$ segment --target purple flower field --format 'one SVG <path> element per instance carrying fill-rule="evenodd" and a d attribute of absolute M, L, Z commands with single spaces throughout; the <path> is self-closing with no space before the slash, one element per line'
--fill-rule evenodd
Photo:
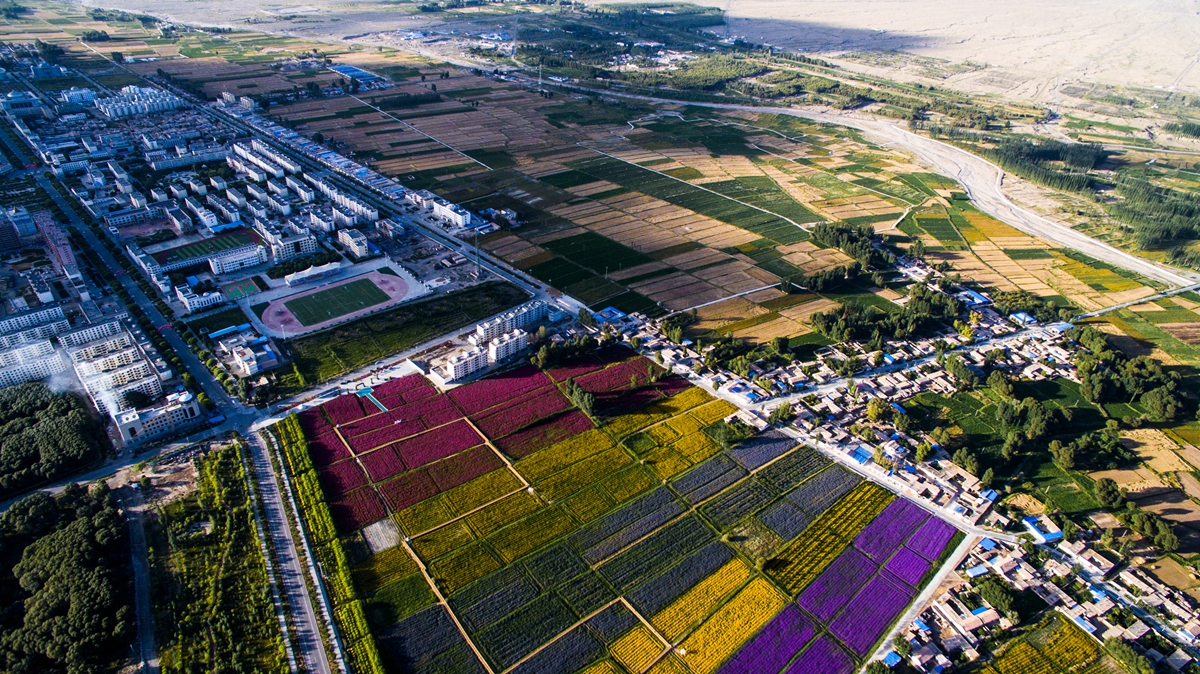
<path fill-rule="evenodd" d="M 797 658 L 795 662 L 786 670 L 785 674 L 850 674 L 855 671 L 854 660 L 828 636 L 822 636 Z"/>
<path fill-rule="evenodd" d="M 720 674 L 758 674 L 766 672 L 777 672 L 787 664 L 815 635 L 815 628 L 794 604 L 789 604 L 750 640 L 719 670 Z"/>
<path fill-rule="evenodd" d="M 830 632 L 860 656 L 865 656 L 867 652 L 879 639 L 888 625 L 892 623 L 903 610 L 912 598 L 911 592 L 880 576 L 875 576 L 845 608 L 829 626 Z"/>
<path fill-rule="evenodd" d="M 889 504 L 879 516 L 860 532 L 852 544 L 878 563 L 882 563 L 915 531 L 929 518 L 928 513 L 906 499 L 896 499 Z"/>
<path fill-rule="evenodd" d="M 911 587 L 915 587 L 919 584 L 921 579 L 930 568 L 930 562 L 915 553 L 906 547 L 901 547 L 883 568 L 901 582 Z"/>
<path fill-rule="evenodd" d="M 938 518 L 932 518 L 909 539 L 906 546 L 919 555 L 930 561 L 936 560 L 941 554 L 957 530 L 951 525 Z"/>
<path fill-rule="evenodd" d="M 875 563 L 853 548 L 848 548 L 799 595 L 798 603 L 815 618 L 822 622 L 828 622 L 853 597 L 859 592 L 865 582 L 875 574 L 877 567 Z"/>

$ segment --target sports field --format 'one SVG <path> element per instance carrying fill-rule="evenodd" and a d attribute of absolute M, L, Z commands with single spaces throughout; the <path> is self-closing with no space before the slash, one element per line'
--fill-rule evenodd
<path fill-rule="evenodd" d="M 259 293 L 260 289 L 253 279 L 244 279 L 224 286 L 223 285 L 222 290 L 230 300 L 235 301 L 251 295 Z"/>
<path fill-rule="evenodd" d="M 223 234 L 155 253 L 153 256 L 159 264 L 167 264 L 183 260 L 187 260 L 224 250 L 235 248 L 244 245 L 257 242 L 257 238 L 246 230 L 236 230 Z"/>
<path fill-rule="evenodd" d="M 286 302 L 285 305 L 303 326 L 312 326 L 387 301 L 390 297 L 370 279 L 362 279 L 340 285 Z"/>

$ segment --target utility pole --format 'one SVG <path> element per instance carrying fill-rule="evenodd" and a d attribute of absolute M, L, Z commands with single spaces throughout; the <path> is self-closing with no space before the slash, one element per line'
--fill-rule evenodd
<path fill-rule="evenodd" d="M 730 13 L 732 0 L 727 0 L 724 15 L 724 37 L 727 42 L 730 37 Z"/>

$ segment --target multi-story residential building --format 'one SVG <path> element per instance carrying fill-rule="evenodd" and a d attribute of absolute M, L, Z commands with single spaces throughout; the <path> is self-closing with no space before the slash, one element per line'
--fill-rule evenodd
<path fill-rule="evenodd" d="M 47 339 L 69 331 L 70 325 L 59 305 L 43 310 L 37 311 L 36 314 L 41 317 L 36 324 L 13 328 L 0 332 L 0 349 L 6 349 L 23 344 L 27 344 Z"/>
<path fill-rule="evenodd" d="M 283 168 L 289 173 L 296 174 L 301 172 L 302 168 L 299 163 L 286 154 L 279 152 L 273 147 L 267 143 L 259 139 L 253 139 L 251 142 L 251 148 L 275 164 Z"/>
<path fill-rule="evenodd" d="M 232 154 L 230 156 L 232 168 L 239 168 L 233 165 L 232 160 L 239 159 L 241 164 L 249 164 L 257 167 L 272 177 L 282 179 L 285 174 L 284 169 L 261 154 L 250 144 L 242 142 L 236 142 L 231 147 Z"/>
<path fill-rule="evenodd" d="M 364 234 L 358 230 L 352 229 L 343 229 L 338 232 L 338 239 L 346 248 L 348 252 L 357 259 L 362 259 L 366 257 L 370 254 L 369 244 Z"/>
<path fill-rule="evenodd" d="M 164 90 L 153 88 L 145 88 L 132 85 L 122 88 L 119 96 L 98 99 L 94 102 L 96 109 L 108 119 L 115 119 L 138 115 L 143 115 L 174 110 L 184 107 L 186 103 L 178 97 Z"/>
<path fill-rule="evenodd" d="M 30 236 L 38 233 L 36 224 L 28 210 L 23 206 L 16 206 L 4 209 L 4 217 L 14 228 L 19 236 Z"/>
<path fill-rule="evenodd" d="M 318 245 L 315 237 L 306 230 L 286 222 L 278 225 L 265 221 L 255 220 L 254 227 L 270 250 L 272 258 L 276 263 L 317 252 Z"/>
<path fill-rule="evenodd" d="M 528 347 L 528 334 L 519 328 L 490 341 L 488 347 L 488 358 L 491 363 L 497 363 L 502 362 L 523 351 Z"/>
<path fill-rule="evenodd" d="M 6 334 L 20 330 L 31 328 L 63 320 L 65 316 L 60 306 L 51 306 L 32 310 L 0 318 L 0 334 Z"/>
<path fill-rule="evenodd" d="M 439 198 L 433 201 L 433 213 L 436 217 L 440 217 L 457 226 L 461 227 L 465 227 L 470 225 L 472 221 L 472 215 L 468 210 L 458 205 Z"/>
<path fill-rule="evenodd" d="M 548 315 L 549 307 L 544 301 L 536 300 L 521 305 L 490 320 L 477 325 L 475 339 L 480 344 L 490 341 L 512 331 L 543 319 Z"/>
<path fill-rule="evenodd" d="M 62 372 L 69 367 L 61 355 L 48 340 L 41 340 L 5 350 L 0 353 L 0 388 L 43 379 Z"/>
<path fill-rule="evenodd" d="M 446 369 L 450 381 L 461 379 L 488 366 L 488 352 L 481 348 L 476 347 L 451 357 L 447 362 Z"/>
<path fill-rule="evenodd" d="M 40 211 L 34 214 L 33 218 L 39 231 L 42 235 L 57 271 L 72 281 L 82 281 L 82 276 L 73 252 L 63 231 L 53 220 L 49 213 L 44 211 Z"/>
<path fill-rule="evenodd" d="M 197 399 L 189 392 L 169 394 L 163 404 L 147 409 L 126 411 L 115 416 L 115 425 L 124 443 L 134 444 L 175 431 L 201 418 L 201 409 Z"/>
<path fill-rule="evenodd" d="M 341 191 L 335 186 L 321 177 L 305 174 L 304 179 L 333 203 L 368 222 L 376 222 L 379 218 L 378 210 L 354 196 Z"/>
<path fill-rule="evenodd" d="M 125 394 L 134 391 L 140 392 L 155 400 L 163 395 L 162 379 L 170 377 L 170 370 L 156 366 L 151 357 L 152 347 L 142 345 L 119 319 L 102 324 L 94 325 L 67 335 L 61 340 L 68 346 L 67 353 L 78 377 L 99 411 L 116 419 L 117 414 L 130 408 Z"/>

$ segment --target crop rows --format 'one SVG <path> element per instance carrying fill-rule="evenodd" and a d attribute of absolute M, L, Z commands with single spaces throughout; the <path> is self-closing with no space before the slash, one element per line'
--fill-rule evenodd
<path fill-rule="evenodd" d="M 865 656 L 870 648 L 879 640 L 885 630 L 896 618 L 913 597 L 911 591 L 887 580 L 882 576 L 875 576 L 863 587 L 861 592 L 855 597 L 829 625 L 831 632 L 859 656 Z"/>
<path fill-rule="evenodd" d="M 823 623 L 830 621 L 877 571 L 877 565 L 853 548 L 847 548 L 799 596 L 798 603 L 812 616 Z"/>
<path fill-rule="evenodd" d="M 590 419 L 580 411 L 575 410 L 536 423 L 517 432 L 496 440 L 495 445 L 507 455 L 518 460 L 594 428 Z"/>
<path fill-rule="evenodd" d="M 487 409 L 519 398 L 535 390 L 553 385 L 550 379 L 543 373 L 530 366 L 527 366 L 478 381 L 452 390 L 448 394 L 459 409 L 469 416 L 477 415 Z"/>
<path fill-rule="evenodd" d="M 787 499 L 814 516 L 823 512 L 862 481 L 862 478 L 840 466 L 834 465 L 817 474 L 786 494 Z"/>
<path fill-rule="evenodd" d="M 930 562 L 905 547 L 898 550 L 894 556 L 882 567 L 898 580 L 911 587 L 916 587 L 930 567 Z"/>
<path fill-rule="evenodd" d="M 742 585 L 750 576 L 750 570 L 739 558 L 734 558 L 717 571 L 693 586 L 665 609 L 652 617 L 651 622 L 668 640 L 675 641 L 690 627 L 710 612 L 727 596 Z"/>
<path fill-rule="evenodd" d="M 556 389 L 549 389 L 542 391 L 538 391 L 526 398 L 502 407 L 488 415 L 475 418 L 474 421 L 481 431 L 492 438 L 500 438 L 516 432 L 538 421 L 569 409 L 571 404 L 564 395 Z"/>
<path fill-rule="evenodd" d="M 789 604 L 740 649 L 720 670 L 721 674 L 760 674 L 766 672 L 778 672 L 814 638 L 815 632 L 814 626 L 795 605 Z"/>
<path fill-rule="evenodd" d="M 614 659 L 630 672 L 643 672 L 663 650 L 663 646 L 643 625 L 638 625 L 612 644 L 611 649 Z"/>
<path fill-rule="evenodd" d="M 712 542 L 686 556 L 678 563 L 665 570 L 657 576 L 648 580 L 625 596 L 643 615 L 654 615 L 665 609 L 669 605 L 733 559 L 734 555 L 730 548 L 718 542 Z"/>
<path fill-rule="evenodd" d="M 796 594 L 805 587 L 845 548 L 852 536 L 879 513 L 892 498 L 891 494 L 872 483 L 862 483 L 821 515 L 794 541 L 779 552 L 773 560 L 769 574 L 791 593 Z"/>
<path fill-rule="evenodd" d="M 796 442 L 778 430 L 772 429 L 767 432 L 744 441 L 736 447 L 729 451 L 729 456 L 747 470 L 754 470 L 781 456 L 796 446 Z"/>
<path fill-rule="evenodd" d="M 757 515 L 758 520 L 779 536 L 784 541 L 790 541 L 801 533 L 812 522 L 813 517 L 790 501 L 786 499 L 780 499 Z"/>
<path fill-rule="evenodd" d="M 722 455 L 705 462 L 674 480 L 672 485 L 689 503 L 696 504 L 713 496 L 743 478 L 748 473 L 730 459 Z"/>
<path fill-rule="evenodd" d="M 765 579 L 756 578 L 714 613 L 683 642 L 681 659 L 696 674 L 710 674 L 786 604 L 787 600 Z"/>
<path fill-rule="evenodd" d="M 830 465 L 831 461 L 814 450 L 806 447 L 802 447 L 783 457 L 765 468 L 756 475 L 777 493 L 782 494 Z"/>
<path fill-rule="evenodd" d="M 700 511 L 707 518 L 721 531 L 725 531 L 747 516 L 763 508 L 773 500 L 774 496 L 768 488 L 751 476 L 725 491 L 703 506 Z"/>
<path fill-rule="evenodd" d="M 890 503 L 878 517 L 860 533 L 853 543 L 855 547 L 877 562 L 881 562 L 894 552 L 899 545 L 929 517 L 928 513 L 906 499 L 898 499 Z"/>
<path fill-rule="evenodd" d="M 819 638 L 807 648 L 787 671 L 787 674 L 851 674 L 856 668 L 853 660 L 832 638 L 826 635 Z"/>
<path fill-rule="evenodd" d="M 930 561 L 935 560 L 940 556 L 946 545 L 956 533 L 956 529 L 951 525 L 938 518 L 930 518 L 921 528 L 917 530 L 905 545 L 919 555 Z"/>

